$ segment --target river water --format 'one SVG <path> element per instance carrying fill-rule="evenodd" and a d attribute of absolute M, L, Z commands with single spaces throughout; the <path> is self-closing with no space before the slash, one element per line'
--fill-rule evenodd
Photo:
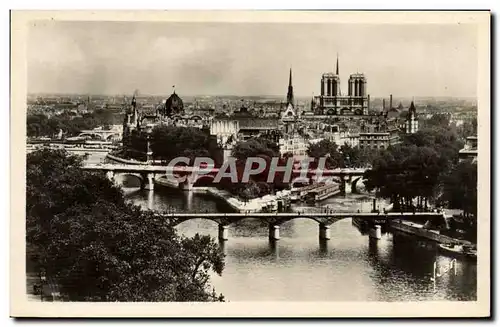
<path fill-rule="evenodd" d="M 360 232 L 350 219 L 341 220 L 331 225 L 331 241 L 319 242 L 317 222 L 306 219 L 296 219 L 282 224 L 280 228 L 281 239 L 276 242 L 269 242 L 267 225 L 258 220 L 247 219 L 229 227 L 229 240 L 220 245 L 226 255 L 226 266 L 221 276 L 214 275 L 211 281 L 217 292 L 223 294 L 227 301 L 411 301 L 434 300 L 476 300 L 477 279 L 476 263 L 458 260 L 456 276 L 450 272 L 437 279 L 435 283 L 431 281 L 434 261 L 443 269 L 449 265 L 451 258 L 438 254 L 435 244 L 400 234 L 385 233 L 381 240 L 375 241 Z M 230 212 L 225 204 L 207 196 L 156 187 L 154 191 L 142 191 L 137 188 L 124 188 L 127 199 L 140 206 L 157 210 L 174 210 L 181 212 Z M 371 195 L 351 195 L 329 198 L 320 204 L 337 211 L 348 211 L 367 210 L 371 202 Z M 199 233 L 217 237 L 217 224 L 209 220 L 197 219 L 182 223 L 177 227 L 179 232 L 189 237 Z"/>

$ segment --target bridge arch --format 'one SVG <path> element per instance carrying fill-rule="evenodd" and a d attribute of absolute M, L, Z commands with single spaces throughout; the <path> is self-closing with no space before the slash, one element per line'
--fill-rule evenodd
<path fill-rule="evenodd" d="M 144 178 L 141 174 L 137 173 L 127 172 L 116 172 L 114 176 L 115 182 L 116 180 L 121 178 L 120 184 L 124 184 L 124 180 L 128 177 L 132 177 L 137 180 L 138 180 L 139 184 L 139 188 L 140 186 L 141 188 L 145 181 Z"/>
<path fill-rule="evenodd" d="M 192 220 L 196 220 L 198 219 L 210 221 L 220 225 L 222 222 L 220 218 L 206 217 L 208 216 L 203 215 L 203 213 L 200 213 L 200 216 L 195 217 L 183 218 L 171 218 L 172 220 L 171 221 L 173 225 L 173 226 L 177 226 L 181 224 L 182 223 Z"/>
<path fill-rule="evenodd" d="M 95 138 L 96 137 L 101 140 L 103 140 L 102 134 L 101 136 L 99 133 L 95 133 L 83 132 L 85 133 L 81 133 L 77 136 L 81 137 L 90 136 L 91 138 Z"/>
<path fill-rule="evenodd" d="M 114 139 L 119 139 L 119 135 L 118 133 L 114 133 L 114 134 L 109 135 L 106 137 L 106 141 L 112 141 Z"/>
<path fill-rule="evenodd" d="M 198 115 L 194 115 L 189 118 L 190 120 L 201 121 L 202 119 L 202 117 Z"/>
<path fill-rule="evenodd" d="M 170 118 L 175 122 L 182 121 L 183 119 L 184 118 L 180 115 L 174 115 Z"/>
<path fill-rule="evenodd" d="M 283 220 L 279 223 L 283 223 L 299 219 L 303 219 L 312 220 L 318 223 L 322 223 L 324 222 L 320 219 L 311 214 L 302 214 L 294 217 Z"/>
<path fill-rule="evenodd" d="M 359 176 L 359 177 L 353 179 L 352 183 L 351 184 L 351 191 L 352 193 L 356 193 L 358 192 L 357 187 L 358 180 L 359 181 L 363 179 L 363 176 Z"/>

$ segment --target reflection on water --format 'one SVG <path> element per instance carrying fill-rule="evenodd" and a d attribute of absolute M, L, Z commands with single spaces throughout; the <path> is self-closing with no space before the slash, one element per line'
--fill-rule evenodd
<path fill-rule="evenodd" d="M 315 221 L 307 219 L 296 219 L 280 225 L 280 240 L 275 242 L 268 241 L 268 224 L 256 219 L 247 219 L 229 226 L 229 240 L 220 245 L 226 256 L 226 267 L 222 276 L 213 275 L 212 282 L 218 292 L 223 293 L 228 301 L 408 301 L 435 300 L 476 300 L 476 263 L 459 260 L 457 267 L 457 275 L 447 274 L 438 279 L 435 286 L 431 279 L 434 260 L 441 267 L 448 265 L 451 258 L 439 255 L 434 244 L 422 241 L 418 242 L 412 237 L 396 234 L 385 233 L 380 241 L 371 240 L 354 227 L 351 219 L 340 220 L 331 226 L 331 240 L 319 242 L 318 225 Z M 126 189 L 128 199 L 141 206 L 158 210 L 170 210 L 198 212 L 230 212 L 225 204 L 208 197 L 157 188 L 154 192 Z M 181 223 L 177 228 L 179 232 L 188 236 L 200 233 L 217 237 L 217 224 L 211 220 L 195 219 Z M 345 197 L 331 198 L 323 203 L 337 211 L 356 211 L 361 207 L 360 202 L 372 204 L 368 195 L 349 195 Z"/>

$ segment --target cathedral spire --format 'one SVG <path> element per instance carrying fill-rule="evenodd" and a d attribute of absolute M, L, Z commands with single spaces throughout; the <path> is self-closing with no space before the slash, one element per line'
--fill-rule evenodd
<path fill-rule="evenodd" d="M 412 101 L 410 105 L 409 112 L 412 113 L 416 113 L 416 109 L 414 103 L 414 101 Z"/>
<path fill-rule="evenodd" d="M 131 104 L 135 109 L 136 106 L 136 97 L 135 93 L 134 93 Z"/>
<path fill-rule="evenodd" d="M 287 100 L 287 105 L 290 104 L 293 106 L 294 106 L 294 97 L 293 93 L 292 78 L 292 70 L 290 67 L 289 83 L 288 87 Z"/>
<path fill-rule="evenodd" d="M 339 65 L 338 52 L 337 54 L 336 69 L 336 74 L 338 77 L 339 73 Z"/>

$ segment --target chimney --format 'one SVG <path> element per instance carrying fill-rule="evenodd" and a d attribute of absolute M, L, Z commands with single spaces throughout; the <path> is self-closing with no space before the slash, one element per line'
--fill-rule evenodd
<path fill-rule="evenodd" d="M 383 99 L 383 111 L 385 111 L 385 99 Z"/>
<path fill-rule="evenodd" d="M 390 94 L 390 100 L 389 109 L 392 109 L 393 107 L 393 100 L 392 102 L 393 98 L 392 94 Z"/>

